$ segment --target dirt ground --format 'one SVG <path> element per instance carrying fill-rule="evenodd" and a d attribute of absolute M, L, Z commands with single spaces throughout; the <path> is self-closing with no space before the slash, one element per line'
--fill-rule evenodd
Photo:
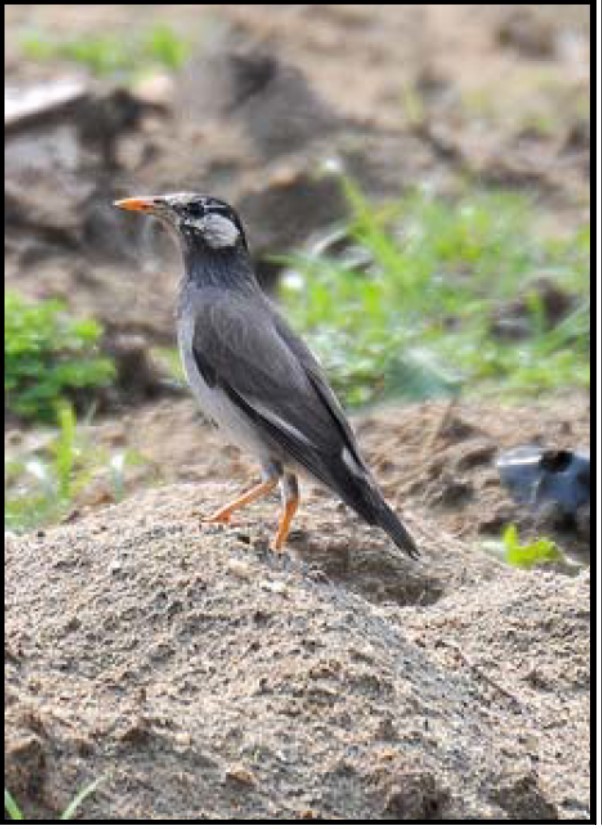
<path fill-rule="evenodd" d="M 589 570 L 516 572 L 483 552 L 482 541 L 512 519 L 528 531 L 533 528 L 501 490 L 490 460 L 502 447 L 544 435 L 551 444 L 569 434 L 580 446 L 588 441 L 587 401 L 579 400 L 567 418 L 565 401 L 525 409 L 458 405 L 438 436 L 444 404 L 391 408 L 355 422 L 361 442 L 386 494 L 414 532 L 423 554 L 419 564 L 400 558 L 383 535 L 363 526 L 325 492 L 306 483 L 296 530 L 283 563 L 265 554 L 279 508 L 275 499 L 248 509 L 231 528 L 202 528 L 199 520 L 242 488 L 257 471 L 234 449 L 225 452 L 216 434 L 203 424 L 189 401 L 154 406 L 98 428 L 153 458 L 167 483 L 129 497 L 118 507 L 88 506 L 62 527 L 7 541 L 7 782 L 36 816 L 53 815 L 84 782 L 106 775 L 100 790 L 82 810 L 87 818 L 305 819 L 454 818 L 577 819 L 587 815 L 589 738 Z"/>
<path fill-rule="evenodd" d="M 584 818 L 588 812 L 589 571 L 576 578 L 510 571 L 475 552 L 462 554 L 456 543 L 430 543 L 420 567 L 395 558 L 382 542 L 357 529 L 352 547 L 344 530 L 333 530 L 329 539 L 313 535 L 321 563 L 343 571 L 343 578 L 309 577 L 274 566 L 242 536 L 232 533 L 201 534 L 191 513 L 198 504 L 197 486 L 176 485 L 95 515 L 73 526 L 8 544 L 7 651 L 7 783 L 34 816 L 47 817 L 61 809 L 81 785 L 106 774 L 100 790 L 81 812 L 87 819 L 237 819 L 515 818 L 528 819 Z M 374 597 L 384 585 L 385 601 Z"/>
<path fill-rule="evenodd" d="M 145 462 L 126 471 L 126 500 L 114 506 L 109 485 L 96 481 L 63 526 L 6 540 L 6 784 L 28 816 L 48 819 L 60 812 L 82 786 L 103 775 L 103 781 L 78 814 L 87 819 L 580 819 L 589 814 L 589 568 L 515 571 L 485 552 L 483 542 L 514 521 L 527 537 L 537 523 L 502 491 L 494 463 L 501 449 L 532 441 L 552 447 L 589 448 L 589 401 L 576 393 L 519 407 L 470 402 L 394 405 L 355 418 L 356 434 L 387 497 L 404 517 L 424 552 L 418 564 L 400 557 L 384 536 L 363 526 L 327 493 L 307 482 L 287 557 L 279 562 L 265 552 L 278 515 L 276 499 L 255 505 L 228 529 L 201 527 L 199 520 L 256 476 L 252 463 L 207 427 L 190 399 L 170 394 L 146 362 L 150 346 L 173 344 L 173 297 L 178 276 L 175 256 L 161 233 L 125 220 L 109 206 L 113 198 L 141 191 L 202 189 L 232 200 L 242 210 L 265 285 L 278 277 L 270 258 L 323 233 L 345 213 L 336 180 L 319 172 L 335 159 L 377 200 L 421 183 L 449 195 L 469 181 L 528 189 L 539 207 L 542 225 L 561 235 L 589 217 L 588 20 L 584 6 L 322 6 L 150 6 L 7 6 L 6 85 L 20 88 L 73 74 L 72 66 L 23 60 L 18 36 L 32 25 L 68 35 L 164 20 L 195 37 L 196 56 L 177 78 L 163 77 L 127 95 L 94 83 L 71 109 L 10 130 L 6 141 L 6 282 L 31 297 L 64 296 L 72 308 L 101 318 L 122 370 L 121 390 L 89 433 L 100 446 L 134 448 Z M 588 561 L 589 535 L 545 527 L 570 557 Z M 11 423 L 5 442 L 26 444 L 32 434 Z"/>

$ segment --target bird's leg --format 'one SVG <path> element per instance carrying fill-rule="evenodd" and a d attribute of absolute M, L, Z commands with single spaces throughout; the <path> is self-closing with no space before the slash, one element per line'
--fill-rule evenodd
<path fill-rule="evenodd" d="M 232 512 L 254 502 L 270 492 L 277 484 L 282 474 L 282 468 L 280 464 L 275 462 L 271 462 L 263 464 L 262 475 L 263 481 L 224 506 L 219 510 L 205 519 L 202 519 L 202 523 L 219 523 L 226 524 L 230 523 Z"/>
<path fill-rule="evenodd" d="M 202 521 L 202 523 L 222 523 L 226 524 L 230 523 L 232 512 L 254 502 L 270 492 L 277 485 L 277 478 L 260 483 L 227 504 L 219 510 Z"/>
<path fill-rule="evenodd" d="M 281 553 L 290 531 L 292 520 L 298 508 L 299 502 L 299 491 L 296 476 L 292 474 L 287 474 L 280 479 L 280 486 L 283 508 L 280 516 L 278 529 L 275 537 L 270 547 L 273 553 Z"/>

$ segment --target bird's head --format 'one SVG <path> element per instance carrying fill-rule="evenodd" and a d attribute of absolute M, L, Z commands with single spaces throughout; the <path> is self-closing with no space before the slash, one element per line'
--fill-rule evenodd
<path fill-rule="evenodd" d="M 217 251 L 235 248 L 241 246 L 246 249 L 246 242 L 243 228 L 237 213 L 225 202 L 209 196 L 191 193 L 176 193 L 158 196 L 126 198 L 115 202 L 115 206 L 121 209 L 141 212 L 155 216 L 174 231 L 185 247 L 199 247 Z"/>

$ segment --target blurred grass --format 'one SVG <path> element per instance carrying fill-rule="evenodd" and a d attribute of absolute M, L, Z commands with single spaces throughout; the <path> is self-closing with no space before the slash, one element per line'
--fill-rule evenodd
<path fill-rule="evenodd" d="M 116 503 L 124 497 L 126 468 L 143 461 L 137 453 L 127 449 L 111 453 L 88 438 L 84 424 L 78 424 L 72 406 L 64 401 L 57 410 L 57 428 L 38 434 L 38 447 L 23 451 L 7 453 L 5 464 L 5 529 L 21 532 L 54 523 L 63 518 L 82 501 L 86 502 L 85 489 L 95 482 L 101 484 L 108 499 Z"/>
<path fill-rule="evenodd" d="M 116 375 L 112 360 L 100 352 L 101 325 L 90 319 L 73 319 L 62 302 L 51 300 L 37 303 L 26 300 L 12 291 L 5 295 L 5 411 L 22 422 L 53 424 L 56 428 L 36 432 L 34 447 L 20 452 L 8 451 L 5 463 L 5 527 L 18 532 L 59 521 L 81 501 L 89 484 L 104 479 L 103 486 L 109 500 L 118 501 L 124 496 L 126 466 L 140 461 L 129 449 L 111 454 L 87 439 L 85 424 L 77 424 L 75 407 L 85 408 L 91 418 L 94 407 L 96 390 L 110 383 Z"/>
<path fill-rule="evenodd" d="M 103 328 L 93 319 L 75 319 L 69 315 L 63 303 L 53 300 L 36 303 L 28 300 L 11 291 L 5 294 L 5 405 L 7 412 L 26 420 L 54 421 L 59 404 L 65 399 L 80 400 L 86 395 L 91 401 L 96 389 L 108 385 L 115 376 L 115 368 L 110 358 L 100 353 L 99 344 Z"/>
<path fill-rule="evenodd" d="M 105 778 L 101 777 L 82 789 L 78 793 L 60 815 L 58 819 L 67 821 L 73 820 L 77 811 L 84 801 L 92 795 Z M 25 816 L 8 789 L 5 787 L 5 814 L 12 820 L 26 820 Z"/>
<path fill-rule="evenodd" d="M 22 36 L 20 44 L 24 57 L 38 61 L 64 60 L 85 66 L 93 74 L 101 77 L 116 76 L 128 79 L 151 69 L 159 67 L 174 71 L 180 68 L 189 56 L 191 48 L 190 43 L 166 24 L 159 24 L 140 32 L 130 31 L 94 35 L 88 34 L 71 39 L 59 40 L 46 31 L 37 30 L 28 32 Z"/>
<path fill-rule="evenodd" d="M 345 256 L 297 255 L 287 260 L 289 269 L 283 280 L 280 295 L 287 315 L 320 356 L 339 394 L 350 407 L 398 396 L 417 400 L 462 392 L 522 399 L 564 388 L 587 388 L 589 384 L 589 229 L 585 226 L 565 239 L 546 239 L 536 232 L 537 207 L 524 196 L 506 192 L 468 192 L 454 203 L 420 192 L 413 192 L 393 204 L 377 208 L 367 202 L 352 182 L 343 182 L 352 213 L 347 232 L 351 242 L 348 259 L 364 260 L 363 267 L 346 264 Z M 519 297 L 524 300 L 529 335 L 519 340 L 504 340 L 492 332 L 494 316 Z M 558 324 L 548 325 L 534 279 L 543 277 L 574 299 L 574 307 Z"/>

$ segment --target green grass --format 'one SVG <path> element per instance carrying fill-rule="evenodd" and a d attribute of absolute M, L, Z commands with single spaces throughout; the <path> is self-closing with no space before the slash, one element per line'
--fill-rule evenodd
<path fill-rule="evenodd" d="M 33 529 L 59 521 L 81 502 L 87 486 L 101 479 L 114 502 L 124 496 L 125 467 L 141 460 L 129 450 L 112 453 L 97 445 L 87 436 L 86 421 L 78 425 L 76 417 L 76 405 L 91 415 L 97 390 L 111 382 L 115 374 L 113 362 L 99 351 L 101 328 L 94 320 L 75 320 L 67 314 L 64 305 L 56 301 L 32 303 L 13 293 L 7 293 L 5 300 L 5 409 L 23 422 L 42 423 L 47 425 L 35 433 L 38 448 L 15 452 L 9 449 L 5 463 L 5 528 L 18 532 Z"/>
<path fill-rule="evenodd" d="M 85 799 L 87 799 L 98 787 L 105 779 L 101 777 L 81 790 L 64 810 L 59 817 L 60 820 L 73 820 L 77 811 Z M 21 810 L 12 796 L 9 791 L 5 787 L 5 812 L 11 820 L 26 820 Z"/>
<path fill-rule="evenodd" d="M 132 449 L 111 453 L 87 437 L 84 425 L 78 426 L 73 408 L 64 402 L 58 409 L 58 428 L 48 433 L 45 441 L 39 433 L 41 448 L 14 454 L 7 453 L 5 464 L 5 528 L 19 533 L 55 523 L 65 517 L 84 497 L 86 488 L 94 482 L 104 480 L 104 486 L 115 503 L 124 497 L 126 468 L 143 460 Z"/>
<path fill-rule="evenodd" d="M 24 56 L 31 60 L 43 61 L 60 59 L 85 66 L 96 76 L 114 76 L 128 78 L 157 67 L 175 71 L 184 64 L 190 53 L 190 43 L 166 24 L 159 24 L 139 32 L 135 30 L 111 34 L 83 35 L 73 39 L 59 40 L 53 37 L 48 32 L 31 31 L 23 36 L 20 43 Z"/>
<path fill-rule="evenodd" d="M 309 340 L 324 363 L 336 387 L 348 405 L 357 406 L 396 396 L 419 399 L 462 392 L 527 397 L 564 388 L 588 388 L 589 380 L 589 230 L 584 227 L 565 240 L 542 238 L 536 231 L 537 209 L 526 197 L 506 192 L 469 192 L 453 203 L 418 191 L 380 209 L 368 203 L 351 183 L 343 182 L 352 212 L 348 230 L 353 242 L 364 250 L 371 264 L 362 272 L 332 257 L 299 255 L 289 261 L 290 271 L 284 278 L 280 296 L 290 320 Z M 508 342 L 495 337 L 490 326 L 495 309 L 520 296 L 528 303 L 531 336 L 524 340 Z M 547 327 L 533 280 L 544 275 L 576 298 L 576 308 L 555 327 Z"/>
<path fill-rule="evenodd" d="M 14 292 L 5 294 L 5 405 L 8 412 L 24 420 L 55 421 L 58 406 L 66 399 L 77 401 L 93 398 L 93 390 L 108 384 L 114 377 L 114 367 L 111 360 L 99 353 L 99 343 L 102 332 L 100 325 L 92 320 L 76 320 L 69 316 L 63 304 L 54 300 L 38 303 L 29 302 Z"/>

